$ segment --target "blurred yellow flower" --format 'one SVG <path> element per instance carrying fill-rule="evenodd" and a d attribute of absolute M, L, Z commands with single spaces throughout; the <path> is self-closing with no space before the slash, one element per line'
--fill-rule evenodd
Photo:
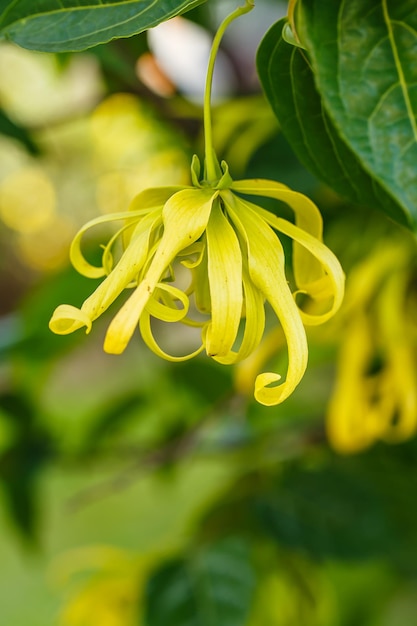
<path fill-rule="evenodd" d="M 349 453 L 361 450 L 378 440 L 393 442 L 405 440 L 415 433 L 417 425 L 417 342 L 415 316 L 417 301 L 411 290 L 415 245 L 409 245 L 405 237 L 399 242 L 383 242 L 374 252 L 355 268 L 349 279 L 341 329 L 342 342 L 339 353 L 335 387 L 328 407 L 327 418 L 327 432 L 331 445 L 340 453 Z"/>
<path fill-rule="evenodd" d="M 134 554 L 108 546 L 97 545 L 74 549 L 60 555 L 52 565 L 50 573 L 51 582 L 64 587 L 67 591 L 64 605 L 59 616 L 59 626 L 84 626 L 96 624 L 102 626 L 132 626 L 139 623 L 144 585 L 152 559 L 145 555 L 140 558 Z"/>
<path fill-rule="evenodd" d="M 172 361 L 188 359 L 203 351 L 219 363 L 232 364 L 248 357 L 260 343 L 265 327 L 265 300 L 270 304 L 284 331 L 288 348 L 288 366 L 285 381 L 279 384 L 282 375 L 270 372 L 260 374 L 255 381 L 255 398 L 264 405 L 273 405 L 281 402 L 290 395 L 302 378 L 307 364 L 308 348 L 303 324 L 319 324 L 329 319 L 340 306 L 343 295 L 344 277 L 339 262 L 322 241 L 322 221 L 317 207 L 306 197 L 277 182 L 258 179 L 233 181 L 224 162 L 222 166 L 223 174 L 215 183 L 200 182 L 200 164 L 195 156 L 192 168 L 193 186 L 156 188 L 143 191 L 134 199 L 128 212 L 103 216 L 89 222 L 76 236 L 71 247 L 71 259 L 75 268 L 85 276 L 105 279 L 80 308 L 63 304 L 55 310 L 50 322 L 51 331 L 65 335 L 83 327 L 90 333 L 93 323 L 126 288 L 133 292 L 110 323 L 104 343 L 104 351 L 114 354 L 123 353 L 138 324 L 144 341 L 157 355 Z M 151 318 L 201 328 L 201 343 L 193 352 L 184 356 L 170 356 L 158 344 L 151 329 Z M 86 231 L 98 225 L 118 220 L 124 224 L 103 248 L 101 267 L 92 266 L 81 253 L 81 239 Z M 264 196 L 284 202 L 295 212 L 295 225 L 249 201 L 245 196 Z M 293 260 L 294 290 L 290 286 L 286 278 L 284 250 L 275 230 L 293 239 Z M 175 276 L 175 267 L 178 262 L 191 272 L 191 282 L 182 288 Z M 316 314 L 305 312 L 297 302 L 298 297 L 324 305 Z M 115 243 L 121 241 L 123 251 L 116 261 Z M 190 304 L 195 314 L 191 315 Z"/>

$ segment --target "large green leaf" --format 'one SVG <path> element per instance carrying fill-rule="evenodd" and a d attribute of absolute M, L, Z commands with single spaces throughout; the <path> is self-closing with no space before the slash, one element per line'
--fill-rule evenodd
<path fill-rule="evenodd" d="M 117 38 L 132 36 L 203 3 L 206 0 L 25 0 L 0 0 L 0 38 L 11 40 L 23 47 L 36 50 L 53 52 L 82 50 Z"/>
<path fill-rule="evenodd" d="M 417 218 L 417 4 L 414 0 L 339 0 L 324 3 L 320 0 L 300 0 L 297 22 L 297 30 L 308 51 L 317 85 L 326 109 L 339 133 L 374 179 L 400 204 L 416 224 Z"/>
<path fill-rule="evenodd" d="M 243 626 L 246 621 L 252 601 L 255 581 L 254 574 L 250 561 L 249 549 L 245 541 L 238 537 L 229 537 L 207 547 L 191 553 L 185 558 L 172 561 L 163 565 L 150 579 L 147 591 L 145 622 L 147 626 Z"/>
<path fill-rule="evenodd" d="M 368 171 L 347 141 L 341 134 L 325 110 L 322 99 L 315 86 L 313 73 L 304 53 L 300 49 L 290 45 L 282 37 L 282 29 L 286 20 L 280 20 L 268 32 L 259 47 L 257 61 L 259 75 L 266 95 L 280 123 L 283 132 L 297 156 L 306 168 L 339 193 L 357 203 L 381 208 L 396 221 L 406 225 L 410 222 L 407 212 L 400 202 L 390 195 L 376 175 L 372 171 Z"/>

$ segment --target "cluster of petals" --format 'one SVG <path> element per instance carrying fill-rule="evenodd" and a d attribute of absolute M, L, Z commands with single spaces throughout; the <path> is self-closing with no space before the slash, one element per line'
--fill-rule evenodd
<path fill-rule="evenodd" d="M 308 350 L 304 324 L 319 324 L 330 318 L 339 308 L 343 298 L 344 276 L 338 260 L 322 241 L 322 220 L 316 205 L 306 197 L 277 182 L 261 179 L 232 181 L 226 163 L 222 164 L 223 176 L 214 184 L 199 183 L 199 162 L 195 159 L 192 166 L 193 185 L 185 187 L 164 187 L 145 190 L 135 198 L 127 212 L 103 216 L 91 221 L 81 229 L 73 241 L 70 255 L 74 267 L 84 276 L 104 279 L 80 308 L 61 304 L 54 312 L 50 322 L 51 331 L 65 335 L 83 327 L 90 332 L 94 320 L 101 316 L 124 290 L 130 293 L 110 323 L 104 340 L 104 351 L 114 354 L 123 353 L 138 325 L 143 340 L 154 353 L 168 360 L 177 361 L 190 358 L 205 350 L 208 356 L 223 364 L 233 364 L 250 356 L 259 345 L 264 334 L 266 318 L 265 306 L 268 302 L 285 334 L 288 356 L 287 372 L 284 376 L 275 372 L 260 372 L 255 381 L 255 398 L 262 404 L 273 405 L 284 401 L 300 382 L 307 366 Z M 154 336 L 152 318 L 166 322 L 177 322 L 201 329 L 201 343 L 190 355 L 170 356 L 160 346 Z M 81 244 L 85 232 L 101 224 L 120 220 L 121 226 L 103 248 L 101 267 L 90 264 L 82 253 Z M 278 216 L 251 201 L 258 196 L 279 200 L 293 211 L 293 221 Z M 281 233 L 292 240 L 292 285 L 288 279 L 284 249 L 277 233 Z M 190 271 L 190 280 L 185 288 L 175 278 L 176 266 L 179 262 Z M 121 242 L 122 253 L 116 255 L 116 242 Z M 306 301 L 315 306 L 302 307 Z"/>

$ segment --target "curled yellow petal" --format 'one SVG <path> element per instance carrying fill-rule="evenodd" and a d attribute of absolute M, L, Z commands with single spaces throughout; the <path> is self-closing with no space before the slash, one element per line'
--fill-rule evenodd
<path fill-rule="evenodd" d="M 69 334 L 85 326 L 87 335 L 91 331 L 92 325 L 92 320 L 86 313 L 74 306 L 65 304 L 63 305 L 59 305 L 55 310 L 49 322 L 49 327 L 52 332 L 62 335 Z"/>
<path fill-rule="evenodd" d="M 201 353 L 204 349 L 204 345 L 203 343 L 194 351 L 183 356 L 178 356 L 170 355 L 159 346 L 152 332 L 151 325 L 151 316 L 146 309 L 142 314 L 139 321 L 139 328 L 143 339 L 147 346 L 158 356 L 166 360 L 173 362 L 180 362 L 191 359 Z"/>
<path fill-rule="evenodd" d="M 320 264 L 322 274 L 321 278 L 312 283 L 313 288 L 310 292 L 308 282 L 302 288 L 304 292 L 314 299 L 325 296 L 326 301 L 331 293 L 332 299 L 332 304 L 328 311 L 315 315 L 299 310 L 304 323 L 314 325 L 323 323 L 332 317 L 339 309 L 343 301 L 345 278 L 344 273 L 338 260 L 331 250 L 320 241 L 297 226 L 257 206 L 257 211 L 271 226 L 290 237 L 307 251 L 310 256 Z"/>
<path fill-rule="evenodd" d="M 238 392 L 247 396 L 250 389 L 251 393 L 259 371 L 270 358 L 274 356 L 280 351 L 285 349 L 285 337 L 281 326 L 276 326 L 270 330 L 256 349 L 244 360 L 237 365 L 235 379 L 235 387 Z"/>
<path fill-rule="evenodd" d="M 160 216 L 158 210 L 148 216 L 141 224 L 141 232 L 124 252 L 121 258 L 114 269 L 97 288 L 93 293 L 83 304 L 81 310 L 89 316 L 91 320 L 98 318 L 114 301 L 122 292 L 137 276 L 145 263 L 147 256 L 150 236 L 154 227 L 160 223 Z"/>
<path fill-rule="evenodd" d="M 208 222 L 212 205 L 217 193 L 207 189 L 186 189 L 178 192 L 168 199 L 163 209 L 163 234 L 145 275 L 133 293 L 114 318 L 109 327 L 105 338 L 104 349 L 107 353 L 118 354 L 124 351 L 138 323 L 143 311 L 157 284 L 179 252 L 192 244 L 203 234 Z"/>
<path fill-rule="evenodd" d="M 162 321 L 169 322 L 177 322 L 183 320 L 187 314 L 189 306 L 189 300 L 186 294 L 179 289 L 171 285 L 163 283 L 158 283 L 155 291 L 153 297 L 149 299 L 146 305 L 146 309 L 150 315 Z M 175 305 L 177 301 L 182 305 L 180 309 Z M 161 295 L 162 303 L 158 298 L 158 291 Z"/>
<path fill-rule="evenodd" d="M 300 382 L 306 370 L 308 358 L 308 346 L 305 331 L 297 308 L 286 284 L 282 284 L 279 292 L 266 284 L 265 294 L 280 321 L 287 342 L 288 366 L 285 381 L 275 386 L 269 386 L 273 383 L 281 381 L 281 375 L 274 373 L 264 373 L 257 376 L 254 394 L 257 401 L 268 406 L 279 404 L 291 395 Z M 285 278 L 285 273 L 281 278 Z"/>
<path fill-rule="evenodd" d="M 147 223 L 142 219 L 152 213 L 156 210 L 161 209 L 168 198 L 174 193 L 183 188 L 171 187 L 162 187 L 143 191 L 133 199 L 128 211 L 114 213 L 102 216 L 89 221 L 78 231 L 73 240 L 70 249 L 70 260 L 75 269 L 81 274 L 90 278 L 100 278 L 109 273 L 109 263 L 104 262 L 101 267 L 90 264 L 83 254 L 81 249 L 82 239 L 87 232 L 97 226 L 117 221 L 125 221 L 126 223 L 111 239 L 105 249 L 104 255 L 104 259 L 108 258 L 109 252 L 112 245 L 119 235 L 123 234 L 124 243 L 126 248 L 132 233 L 132 229 L 140 222 L 139 235 L 143 230 L 143 226 Z M 126 232 L 130 233 L 126 239 Z"/>
<path fill-rule="evenodd" d="M 257 196 L 269 197 L 283 202 L 293 210 L 296 224 L 299 228 L 321 241 L 322 237 L 322 218 L 319 210 L 315 204 L 306 196 L 289 188 L 285 184 L 263 179 L 251 179 L 249 180 L 234 181 L 231 189 L 240 193 Z M 293 247 L 293 270 L 298 285 L 303 285 L 316 281 L 321 275 L 321 269 L 319 264 L 307 254 L 305 249 L 296 242 Z"/>
<path fill-rule="evenodd" d="M 78 232 L 73 239 L 70 249 L 70 260 L 75 269 L 81 274 L 90 278 L 100 278 L 106 275 L 106 271 L 101 265 L 100 267 L 90 264 L 84 256 L 81 249 L 81 245 L 82 239 L 86 232 L 99 225 L 121 220 L 125 220 L 132 215 L 128 212 L 116 213 L 98 217 L 86 223 Z M 120 231 L 118 231 L 117 236 Z"/>

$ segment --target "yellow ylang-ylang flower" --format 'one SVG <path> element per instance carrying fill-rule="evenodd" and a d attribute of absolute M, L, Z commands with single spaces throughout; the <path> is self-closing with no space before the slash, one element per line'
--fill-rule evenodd
<path fill-rule="evenodd" d="M 101 626 L 132 626 L 139 623 L 144 589 L 149 571 L 155 567 L 156 556 L 148 554 L 138 555 L 106 545 L 95 545 L 70 550 L 58 556 L 52 564 L 49 574 L 55 585 L 65 589 L 65 600 L 59 616 L 59 626 L 84 626 L 88 624 L 97 624 Z"/>
<path fill-rule="evenodd" d="M 414 271 L 415 244 L 409 245 L 405 237 L 398 241 L 385 241 L 352 271 L 348 286 L 344 311 L 341 317 L 342 340 L 338 360 L 335 386 L 327 410 L 327 431 L 330 443 L 339 452 L 350 453 L 362 450 L 378 440 L 390 442 L 402 441 L 413 435 L 417 428 L 417 341 L 415 317 L 417 302 L 412 287 Z"/>
<path fill-rule="evenodd" d="M 117 355 L 123 352 L 138 326 L 143 339 L 152 351 L 166 359 L 176 361 L 190 358 L 204 350 L 212 358 L 222 364 L 232 364 L 247 358 L 259 345 L 265 330 L 265 302 L 269 304 L 281 324 L 287 341 L 288 363 L 285 379 L 277 372 L 259 373 L 255 383 L 255 398 L 264 405 L 275 405 L 288 397 L 299 383 L 306 369 L 308 353 L 304 324 L 319 324 L 330 318 L 340 306 L 343 296 L 344 276 L 338 260 L 322 241 L 322 220 L 317 207 L 306 197 L 277 182 L 263 179 L 232 181 L 226 162 L 219 164 L 212 148 L 210 109 L 210 92 L 214 60 L 222 34 L 230 21 L 253 6 L 249 1 L 224 20 L 214 40 L 207 77 L 204 113 L 206 148 L 204 172 L 200 171 L 200 162 L 194 157 L 191 170 L 192 185 L 183 187 L 167 187 L 148 189 L 135 198 L 127 212 L 99 217 L 82 228 L 72 243 L 70 255 L 74 267 L 85 276 L 105 279 L 80 308 L 62 304 L 55 311 L 50 322 L 51 331 L 65 335 L 83 327 L 89 332 L 93 322 L 126 290 L 131 291 L 129 296 L 111 322 L 106 333 L 104 351 Z M 178 322 L 201 329 L 201 343 L 190 355 L 172 356 L 163 351 L 154 336 L 151 323 L 152 318 L 166 322 Z M 82 234 L 95 226 L 110 221 L 121 221 L 121 227 L 103 249 L 101 267 L 92 266 L 81 253 Z M 258 206 L 252 199 L 258 195 L 286 203 L 294 212 L 294 223 Z M 284 250 L 277 232 L 293 239 L 293 278 L 291 286 L 287 279 Z M 190 271 L 191 280 L 185 288 L 176 279 L 176 267 L 179 263 Z M 123 253 L 116 261 L 115 244 L 121 240 Z M 301 308 L 302 300 L 309 302 L 308 313 Z"/>

